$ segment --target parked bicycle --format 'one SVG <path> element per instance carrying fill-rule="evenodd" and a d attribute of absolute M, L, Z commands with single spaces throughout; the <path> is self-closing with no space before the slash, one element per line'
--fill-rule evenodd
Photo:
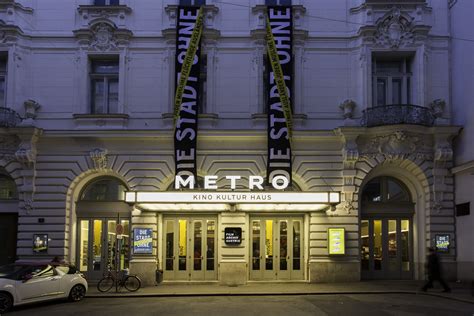
<path fill-rule="evenodd" d="M 97 285 L 98 290 L 101 292 L 107 292 L 111 289 L 116 285 L 119 291 L 124 287 L 130 292 L 134 292 L 141 288 L 141 281 L 137 276 L 128 274 L 128 270 L 122 270 L 119 274 L 119 279 L 116 275 L 116 272 L 109 270 L 99 282 Z"/>

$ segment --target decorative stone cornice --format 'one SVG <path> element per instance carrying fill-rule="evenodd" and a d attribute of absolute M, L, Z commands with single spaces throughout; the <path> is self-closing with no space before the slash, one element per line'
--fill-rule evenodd
<path fill-rule="evenodd" d="M 203 36 L 205 39 L 209 39 L 216 38 L 220 37 L 220 31 L 215 28 L 215 18 L 219 12 L 219 8 L 214 5 L 204 5 L 202 6 L 204 13 L 204 23 Z M 172 38 L 176 36 L 176 30 L 178 15 L 178 5 L 168 5 L 164 8 L 167 15 L 169 28 L 162 30 L 163 36 L 167 38 Z"/>
<path fill-rule="evenodd" d="M 256 5 L 252 7 L 252 13 L 255 17 L 252 29 L 252 32 L 260 29 L 265 30 L 266 20 L 267 5 Z M 307 32 L 303 32 L 304 20 L 304 16 L 306 12 L 306 8 L 302 5 L 293 5 L 292 8 L 293 19 L 294 33 L 301 31 L 300 33 L 307 36 Z"/>
<path fill-rule="evenodd" d="M 109 20 L 120 27 L 125 27 L 127 22 L 126 19 L 131 13 L 132 9 L 126 5 L 108 5 L 104 6 L 88 5 L 80 5 L 77 10 L 80 17 L 81 27 L 87 27 L 92 24 L 94 20 L 101 19 Z"/>
<path fill-rule="evenodd" d="M 351 14 L 363 15 L 360 19 L 364 20 L 364 25 L 359 29 L 358 36 L 362 37 L 363 41 L 376 47 L 393 50 L 406 47 L 413 47 L 425 41 L 431 28 L 426 22 L 427 20 L 426 16 L 431 15 L 431 9 L 427 6 L 425 1 L 367 1 L 362 5 L 350 10 Z"/>
<path fill-rule="evenodd" d="M 15 25 L 10 24 L 6 24 L 3 20 L 0 20 L 0 43 L 13 43 L 17 42 L 19 37 L 24 36 L 24 34 L 20 27 Z"/>
<path fill-rule="evenodd" d="M 115 51 L 128 45 L 133 34 L 130 30 L 119 28 L 117 28 L 115 24 L 109 20 L 97 20 L 88 29 L 83 29 L 75 30 L 74 33 L 80 45 L 89 50 L 102 52 Z"/>
<path fill-rule="evenodd" d="M 1 0 L 0 3 L 0 12 L 6 11 L 6 13 L 11 15 L 14 14 L 14 11 L 17 10 L 22 12 L 31 14 L 34 12 L 33 8 L 27 7 L 24 6 L 17 1 L 15 0 Z"/>
<path fill-rule="evenodd" d="M 108 150 L 104 148 L 95 148 L 89 152 L 89 155 L 91 159 L 93 165 L 93 169 L 98 170 L 106 170 L 108 165 L 108 157 L 107 159 Z"/>
<path fill-rule="evenodd" d="M 388 133 L 381 135 L 377 135 L 370 137 L 361 138 L 360 141 L 359 146 L 362 157 L 372 159 L 382 155 L 387 160 L 401 160 L 413 157 L 429 160 L 433 160 L 433 153 L 432 148 L 429 144 L 431 143 L 429 137 L 419 134 L 413 133 L 403 130 L 399 130 L 392 133 Z"/>

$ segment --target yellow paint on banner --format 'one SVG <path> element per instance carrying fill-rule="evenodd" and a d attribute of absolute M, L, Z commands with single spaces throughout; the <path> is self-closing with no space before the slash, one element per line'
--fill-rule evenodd
<path fill-rule="evenodd" d="M 268 54 L 270 59 L 271 66 L 274 73 L 274 77 L 276 82 L 285 118 L 289 136 L 290 144 L 292 140 L 292 117 L 290 101 L 287 91 L 283 72 L 278 55 L 278 53 L 271 28 L 270 21 L 267 15 L 266 37 Z"/>
<path fill-rule="evenodd" d="M 176 91 L 175 95 L 174 114 L 174 125 L 176 129 L 176 123 L 179 117 L 184 89 L 188 80 L 189 76 L 193 63 L 194 57 L 198 48 L 199 42 L 201 37 L 203 25 L 203 10 L 201 6 L 196 21 L 195 27 L 192 34 L 188 49 L 185 56 L 184 61 L 182 65 L 181 74 L 178 82 Z"/>

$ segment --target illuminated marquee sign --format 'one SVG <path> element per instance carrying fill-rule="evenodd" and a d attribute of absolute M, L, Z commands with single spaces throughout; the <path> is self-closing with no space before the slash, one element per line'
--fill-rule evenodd
<path fill-rule="evenodd" d="M 340 202 L 340 194 L 337 192 L 264 192 L 260 193 L 254 192 L 168 192 L 126 192 L 125 199 L 127 203 L 229 203 L 233 204 L 242 203 L 257 203 L 261 204 L 274 203 L 289 203 L 320 204 L 334 204 Z"/>

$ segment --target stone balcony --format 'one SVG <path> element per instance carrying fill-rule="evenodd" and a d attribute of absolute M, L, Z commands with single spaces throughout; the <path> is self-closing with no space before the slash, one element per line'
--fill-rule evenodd
<path fill-rule="evenodd" d="M 364 110 L 363 113 L 361 123 L 362 126 L 371 127 L 388 125 L 407 124 L 427 126 L 433 126 L 436 118 L 431 109 L 429 108 L 415 105 L 403 104 L 396 104 L 392 105 L 378 106 Z"/>
<path fill-rule="evenodd" d="M 11 109 L 3 107 L 0 107 L 0 127 L 7 128 L 9 128 L 16 127 L 22 120 L 18 113 Z"/>

